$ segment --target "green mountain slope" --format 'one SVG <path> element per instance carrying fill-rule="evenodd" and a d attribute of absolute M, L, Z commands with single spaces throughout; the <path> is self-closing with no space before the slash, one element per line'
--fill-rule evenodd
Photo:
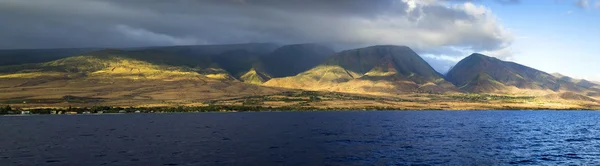
<path fill-rule="evenodd" d="M 225 70 L 214 67 L 189 67 L 198 65 L 192 60 L 188 60 L 182 57 L 156 51 L 134 51 L 112 50 L 103 50 L 84 54 L 43 63 L 0 67 L 0 73 L 5 73 L 3 77 L 7 78 L 22 75 L 34 76 L 35 75 L 44 75 L 61 73 L 62 75 L 77 76 L 89 78 L 97 78 L 116 79 L 120 78 L 141 79 L 165 79 L 169 78 L 186 79 L 192 79 L 195 77 L 203 77 L 223 79 L 234 79 Z"/>
<path fill-rule="evenodd" d="M 98 61 L 108 60 L 109 55 L 116 55 L 133 60 L 143 61 L 151 64 L 173 66 L 190 68 L 199 73 L 204 74 L 214 74 L 213 77 L 221 77 L 234 78 L 244 82 L 248 81 L 253 84 L 261 83 L 265 82 L 274 76 L 279 76 L 294 75 L 311 68 L 323 61 L 329 55 L 334 53 L 328 48 L 314 44 L 302 44 L 288 45 L 280 47 L 278 45 L 266 43 L 250 43 L 248 44 L 206 45 L 176 46 L 152 47 L 117 49 L 106 49 L 98 51 L 98 49 L 55 49 L 33 50 L 0 50 L 0 62 L 6 64 L 1 66 L 11 65 L 8 68 L 4 67 L 5 73 L 16 72 L 20 72 L 22 68 L 37 68 L 40 70 L 68 70 L 79 70 L 81 67 L 65 67 L 68 65 L 56 66 L 40 66 L 33 63 L 38 63 L 51 61 L 75 63 L 85 63 L 79 58 L 73 58 L 77 55 L 92 55 L 96 58 L 100 58 Z M 81 64 L 82 67 L 88 65 L 94 66 L 90 64 Z"/>
<path fill-rule="evenodd" d="M 545 72 L 512 62 L 503 61 L 496 58 L 490 57 L 480 54 L 473 54 L 459 62 L 456 66 L 449 71 L 445 78 L 461 89 L 469 92 L 478 93 L 496 93 L 507 94 L 526 93 L 531 94 L 535 92 L 544 93 L 558 93 L 571 92 L 583 94 L 596 92 L 598 90 L 593 88 L 594 84 L 587 81 L 576 81 L 568 77 L 551 75 Z"/>
<path fill-rule="evenodd" d="M 173 64 L 185 64 L 185 59 L 156 51 L 143 51 L 103 50 L 43 63 L 6 66 L 0 67 L 0 99 L 59 99 L 65 96 L 74 96 L 88 98 L 106 98 L 111 105 L 121 105 L 130 106 L 148 104 L 159 104 L 172 105 L 173 103 L 200 104 L 203 100 L 219 98 L 275 93 L 281 90 L 242 83 L 238 81 L 226 71 L 220 68 L 191 67 L 184 65 L 171 65 Z"/>
<path fill-rule="evenodd" d="M 443 92 L 455 90 L 452 84 L 445 81 L 439 73 L 438 73 L 410 48 L 402 46 L 374 46 L 370 47 L 345 51 L 336 54 L 331 57 L 322 64 L 316 67 L 292 77 L 278 78 L 273 79 L 263 84 L 269 86 L 301 89 L 339 91 L 341 92 L 364 93 L 377 93 L 394 94 L 408 92 Z"/>
<path fill-rule="evenodd" d="M 516 63 L 503 61 L 496 58 L 490 57 L 480 54 L 473 54 L 468 57 L 460 61 L 455 67 L 450 70 L 446 76 L 446 79 L 462 89 L 472 92 L 486 92 L 501 91 L 507 88 L 507 86 L 513 86 L 522 89 L 547 90 L 558 91 L 561 87 L 559 80 L 547 73 L 525 66 Z"/>
<path fill-rule="evenodd" d="M 156 47 L 124 48 L 118 50 L 142 52 L 153 54 L 158 53 L 174 55 L 188 61 L 178 61 L 173 65 L 180 65 L 179 63 L 184 63 L 181 65 L 195 66 L 210 66 L 214 57 L 229 51 L 241 50 L 251 52 L 260 55 L 267 55 L 280 46 L 268 43 L 248 43 L 246 44 L 209 45 L 168 46 Z M 96 51 L 103 50 L 98 48 L 61 48 L 57 49 L 29 49 L 7 50 L 0 50 L 0 66 L 25 64 L 30 63 L 39 63 L 57 60 L 63 58 L 74 56 Z"/>

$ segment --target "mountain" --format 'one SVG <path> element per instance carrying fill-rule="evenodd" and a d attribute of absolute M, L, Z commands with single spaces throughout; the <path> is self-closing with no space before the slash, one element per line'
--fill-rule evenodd
<path fill-rule="evenodd" d="M 329 48 L 314 44 L 300 44 L 280 46 L 261 43 L 249 44 L 153 47 L 114 49 L 92 49 L 0 50 L 5 53 L 0 59 L 6 65 L 0 65 L 0 104 L 6 104 L 36 108 L 41 107 L 88 107 L 96 105 L 157 107 L 166 106 L 196 106 L 214 104 L 218 101 L 225 105 L 298 106 L 312 106 L 327 107 L 335 105 L 352 105 L 358 108 L 396 106 L 402 108 L 423 108 L 444 109 L 448 108 L 475 109 L 491 105 L 495 108 L 588 108 L 598 106 L 600 99 L 600 86 L 596 83 L 560 75 L 553 75 L 515 63 L 507 62 L 475 53 L 459 62 L 445 77 L 436 71 L 410 48 L 403 46 L 381 45 L 343 51 L 335 53 Z M 460 94 L 461 92 L 478 93 L 496 93 L 496 95 L 482 94 Z M 294 91 L 298 89 L 323 92 Z"/>
<path fill-rule="evenodd" d="M 335 53 L 332 49 L 320 45 L 314 44 L 296 44 L 290 45 L 283 46 L 275 50 L 267 56 L 262 59 L 262 64 L 266 72 L 268 72 L 271 76 L 276 77 L 281 77 L 292 76 L 310 69 L 320 64 L 331 55 Z"/>
<path fill-rule="evenodd" d="M 475 53 L 462 60 L 454 67 L 449 71 L 445 78 L 454 84 L 459 88 L 468 92 L 477 93 L 491 93 L 514 94 L 545 94 L 569 92 L 582 93 L 590 92 L 595 90 L 591 88 L 591 82 L 583 81 L 574 82 L 573 79 L 565 77 L 558 77 L 536 69 L 512 62 L 503 61 L 496 58 Z"/>
<path fill-rule="evenodd" d="M 245 83 L 260 85 L 266 82 L 271 79 L 272 79 L 272 76 L 262 70 L 259 69 L 261 68 L 254 67 L 250 69 L 250 70 L 239 77 L 240 80 Z"/>
<path fill-rule="evenodd" d="M 128 51 L 111 49 L 107 49 L 61 59 L 44 63 L 6 66 L 0 68 L 0 73 L 6 73 L 14 75 L 46 75 L 49 73 L 90 78 L 99 77 L 109 79 L 125 78 L 136 79 L 165 79 L 169 78 L 186 79 L 190 79 L 203 76 L 216 78 L 231 79 L 227 72 L 219 68 L 203 67 L 191 67 L 197 65 L 197 61 L 189 60 L 179 56 L 172 55 L 158 51 Z"/>
<path fill-rule="evenodd" d="M 88 98 L 95 98 L 110 99 L 111 105 L 140 105 L 164 101 L 179 103 L 192 104 L 206 99 L 276 93 L 281 91 L 273 88 L 256 86 L 239 82 L 225 70 L 217 67 L 191 67 L 196 62 L 181 57 L 158 51 L 137 50 L 133 51 L 117 50 L 102 50 L 42 63 L 5 66 L 0 67 L 0 89 L 1 93 L 0 99 L 59 99 L 65 96 L 74 96 Z"/>
<path fill-rule="evenodd" d="M 244 75 L 252 69 L 255 64 L 260 62 L 260 57 L 265 55 L 258 53 L 251 52 L 244 50 L 231 50 L 233 51 L 228 51 L 217 55 L 212 57 L 213 61 L 221 68 L 229 72 L 234 77 L 239 78 Z"/>
<path fill-rule="evenodd" d="M 248 43 L 246 44 L 209 45 L 168 46 L 152 47 L 126 48 L 119 48 L 119 50 L 128 51 L 134 51 L 152 53 L 156 52 L 163 53 L 167 53 L 171 55 L 175 55 L 183 59 L 186 59 L 193 62 L 181 61 L 178 62 L 187 62 L 183 65 L 196 66 L 209 66 L 213 62 L 212 58 L 230 51 L 238 51 L 240 50 L 254 53 L 258 55 L 267 55 L 281 46 L 269 43 Z M 0 50 L 0 66 L 25 64 L 30 63 L 41 63 L 79 55 L 96 51 L 104 50 L 106 49 L 92 48 L 59 48 L 57 49 L 26 49 L 4 50 Z"/>
<path fill-rule="evenodd" d="M 454 91 L 453 85 L 443 79 L 442 75 L 437 72 L 409 47 L 401 46 L 381 45 L 345 51 L 333 55 L 320 65 L 309 70 L 293 76 L 282 78 L 275 78 L 263 84 L 267 86 L 313 90 L 321 90 L 356 93 L 371 93 L 394 94 L 409 92 L 439 92 Z"/>
<path fill-rule="evenodd" d="M 600 86 L 600 84 L 596 82 L 589 81 L 584 79 L 576 79 L 563 75 L 559 73 L 553 73 L 552 75 L 561 80 L 574 83 L 578 86 L 580 87 L 587 88 L 593 88 L 599 86 Z"/>
<path fill-rule="evenodd" d="M 47 62 L 89 53 L 94 54 L 113 52 L 114 53 L 122 52 L 121 56 L 126 56 L 131 59 L 139 60 L 147 62 L 151 64 L 157 64 L 191 68 L 199 72 L 215 72 L 220 73 L 220 77 L 224 77 L 236 79 L 241 81 L 253 84 L 261 84 L 267 81 L 273 77 L 280 77 L 297 74 L 316 66 L 328 56 L 334 53 L 334 51 L 326 47 L 314 44 L 299 44 L 280 46 L 268 43 L 250 43 L 246 44 L 208 45 L 173 46 L 129 48 L 119 49 L 51 49 L 29 50 L 0 50 L 0 66 L 30 64 Z M 207 70 L 200 71 L 202 68 Z"/>

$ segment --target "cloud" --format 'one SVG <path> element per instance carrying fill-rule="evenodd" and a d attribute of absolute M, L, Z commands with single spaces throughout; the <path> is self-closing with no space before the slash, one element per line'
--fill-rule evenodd
<path fill-rule="evenodd" d="M 43 48 L 66 47 L 125 47 L 157 45 L 204 44 L 220 44 L 253 42 L 304 43 L 308 42 L 329 43 L 350 47 L 383 44 L 407 45 L 422 53 L 452 56 L 464 56 L 462 51 L 452 51 L 457 48 L 477 52 L 490 52 L 507 49 L 512 43 L 514 37 L 511 32 L 501 25 L 490 9 L 467 1 L 421 0 L 326 0 L 322 1 L 292 0 L 180 0 L 164 1 L 160 0 L 136 1 L 108 0 L 56 0 L 52 1 L 38 0 L 0 0 L 0 21 L 4 23 L 0 28 L 0 48 Z M 518 0 L 497 0 L 504 4 L 515 4 Z"/>
<path fill-rule="evenodd" d="M 575 6 L 576 6 L 583 9 L 588 9 L 590 4 L 589 5 L 589 1 L 587 0 L 578 0 L 575 2 Z"/>
<path fill-rule="evenodd" d="M 521 2 L 521 0 L 492 0 L 495 2 L 505 5 L 511 5 L 520 4 Z M 447 0 L 445 1 L 452 2 L 475 2 L 484 1 L 482 0 Z"/>
<path fill-rule="evenodd" d="M 519 4 L 522 2 L 519 0 L 495 0 L 495 1 L 500 3 L 503 4 Z"/>
<path fill-rule="evenodd" d="M 180 38 L 171 36 L 164 34 L 155 33 L 144 29 L 130 27 L 130 26 L 120 24 L 115 27 L 116 30 L 120 32 L 127 37 L 138 41 L 156 45 L 192 45 L 200 43 L 192 38 Z"/>
<path fill-rule="evenodd" d="M 600 8 L 600 1 L 597 1 L 594 6 L 596 9 Z"/>

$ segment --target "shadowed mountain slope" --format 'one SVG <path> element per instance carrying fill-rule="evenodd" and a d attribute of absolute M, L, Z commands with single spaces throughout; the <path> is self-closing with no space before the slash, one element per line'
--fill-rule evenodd
<path fill-rule="evenodd" d="M 162 101 L 190 104 L 198 102 L 198 104 L 207 99 L 275 93 L 281 91 L 275 88 L 262 87 L 239 82 L 226 71 L 219 68 L 210 68 L 191 67 L 184 65 L 171 65 L 187 63 L 186 59 L 157 51 L 139 51 L 103 50 L 43 63 L 7 66 L 0 67 L 0 89 L 2 93 L 0 99 L 9 99 L 13 98 L 26 99 L 59 99 L 65 96 L 75 96 L 89 98 L 100 98 L 109 99 L 109 103 L 114 101 L 113 105 L 138 105 L 146 103 L 158 104 Z"/>
<path fill-rule="evenodd" d="M 247 44 L 210 45 L 169 46 L 153 47 L 125 48 L 118 50 L 133 51 L 152 53 L 156 52 L 165 53 L 183 58 L 194 63 L 188 62 L 183 65 L 188 65 L 192 66 L 196 65 L 205 66 L 209 65 L 212 61 L 212 57 L 222 54 L 229 51 L 241 50 L 264 56 L 268 54 L 280 46 L 268 43 L 249 43 Z M 51 61 L 101 50 L 104 49 L 92 48 L 61 48 L 57 49 L 29 49 L 7 50 L 0 50 L 0 66 L 25 64 L 30 63 L 39 63 Z M 200 63 L 202 62 L 210 62 L 208 63 Z"/>
<path fill-rule="evenodd" d="M 292 76 L 310 69 L 318 65 L 324 61 L 329 56 L 335 53 L 332 49 L 322 46 L 315 44 L 296 44 L 294 45 L 289 45 L 283 46 L 275 50 L 270 54 L 262 59 L 262 64 L 265 70 L 274 77 L 281 77 Z"/>
<path fill-rule="evenodd" d="M 320 65 L 307 71 L 294 76 L 282 78 L 275 78 L 263 84 L 269 86 L 301 89 L 318 90 L 323 90 L 358 93 L 374 93 L 395 94 L 405 92 L 439 92 L 454 91 L 453 85 L 443 80 L 442 76 L 431 67 L 424 60 L 408 47 L 383 45 L 385 46 L 375 46 L 345 51 L 336 54 L 331 57 Z"/>
<path fill-rule="evenodd" d="M 459 62 L 448 74 L 445 78 L 434 69 L 410 48 L 403 46 L 382 45 L 344 51 L 336 53 L 325 47 L 313 44 L 301 44 L 279 47 L 269 44 L 241 44 L 235 45 L 185 46 L 114 49 L 99 50 L 72 56 L 75 52 L 50 57 L 59 59 L 38 63 L 29 63 L 21 64 L 0 66 L 0 100 L 51 98 L 58 99 L 68 96 L 109 99 L 115 101 L 114 105 L 132 105 L 124 102 L 141 103 L 200 103 L 204 100 L 227 97 L 236 97 L 267 94 L 295 89 L 342 92 L 372 95 L 410 95 L 414 93 L 444 93 L 443 95 L 459 92 L 533 95 L 555 100 L 583 101 L 595 103 L 600 95 L 600 86 L 596 83 L 584 80 L 580 80 L 560 75 L 552 75 L 529 67 L 479 54 L 474 54 Z"/>
<path fill-rule="evenodd" d="M 35 73 L 42 75 L 50 73 L 63 73 L 64 75 L 79 76 L 88 78 L 98 76 L 102 76 L 107 79 L 124 78 L 138 79 L 151 78 L 161 79 L 166 78 L 178 77 L 178 79 L 191 79 L 202 76 L 223 79 L 234 79 L 227 72 L 222 69 L 208 65 L 205 67 L 193 67 L 202 62 L 187 59 L 183 57 L 172 55 L 158 51 L 149 51 L 145 50 L 137 51 L 127 51 L 110 49 L 92 52 L 80 55 L 43 63 L 8 66 L 0 67 L 0 73 L 4 73 L 11 74 L 15 76 L 24 74 L 29 75 L 35 75 Z"/>

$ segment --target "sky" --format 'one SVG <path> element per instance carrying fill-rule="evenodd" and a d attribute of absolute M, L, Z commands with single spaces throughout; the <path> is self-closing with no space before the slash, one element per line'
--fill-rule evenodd
<path fill-rule="evenodd" d="M 557 72 L 571 77 L 600 81 L 600 34 L 600 0 L 168 0 L 0 0 L 0 49 L 99 47 L 126 47 L 270 42 L 284 44 L 309 43 L 321 43 L 339 50 L 375 45 L 405 45 L 411 47 L 440 72 L 444 73 L 463 58 L 475 52 L 522 64 L 551 73 Z"/>

